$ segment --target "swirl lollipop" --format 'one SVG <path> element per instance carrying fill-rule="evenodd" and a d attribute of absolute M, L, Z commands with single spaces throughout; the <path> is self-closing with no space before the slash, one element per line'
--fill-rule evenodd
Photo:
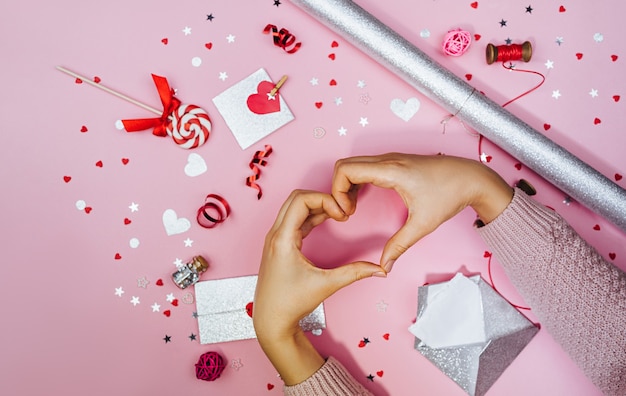
<path fill-rule="evenodd" d="M 208 113 L 200 107 L 190 104 L 181 104 L 180 100 L 174 97 L 174 91 L 170 88 L 166 78 L 160 76 L 152 75 L 163 106 L 163 111 L 154 108 L 93 81 L 57 65 L 57 69 L 86 83 L 100 89 L 158 115 L 160 117 L 144 119 L 121 120 L 127 132 L 141 131 L 152 128 L 154 135 L 163 137 L 170 136 L 179 147 L 187 149 L 197 148 L 207 141 L 211 130 L 211 123 Z"/>

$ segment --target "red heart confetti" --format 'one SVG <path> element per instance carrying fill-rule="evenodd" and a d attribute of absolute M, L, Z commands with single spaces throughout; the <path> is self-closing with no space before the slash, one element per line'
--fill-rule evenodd
<path fill-rule="evenodd" d="M 96 76 L 95 76 L 93 80 L 95 83 L 100 83 L 101 81 L 100 77 Z"/>
<path fill-rule="evenodd" d="M 103 167 L 103 162 L 101 161 L 97 161 L 95 165 L 98 167 L 102 167 L 101 168 Z"/>
<path fill-rule="evenodd" d="M 617 173 L 615 173 L 614 177 L 616 181 L 620 181 L 621 180 L 623 176 L 621 174 Z"/>
<path fill-rule="evenodd" d="M 472 8 L 477 9 L 478 5 L 478 2 L 472 2 L 470 5 Z"/>
<path fill-rule="evenodd" d="M 175 299 L 170 303 L 174 306 L 178 306 L 178 299 Z"/>
<path fill-rule="evenodd" d="M 80 130 L 80 132 L 84 133 L 87 132 L 88 132 L 88 128 L 84 125 L 83 125 Z"/>
<path fill-rule="evenodd" d="M 549 130 L 551 127 L 551 125 L 547 123 L 544 123 L 543 127 L 545 131 Z"/>
<path fill-rule="evenodd" d="M 522 169 L 522 165 L 521 163 L 517 163 L 516 162 L 515 167 L 517 170 L 521 170 Z"/>
<path fill-rule="evenodd" d="M 472 74 L 466 74 L 465 77 L 469 82 L 472 78 L 473 77 Z"/>
<path fill-rule="evenodd" d="M 559 12 L 560 12 L 562 13 L 566 11 L 566 9 L 562 4 L 559 8 Z"/>
<path fill-rule="evenodd" d="M 385 340 L 389 340 L 390 335 L 389 333 L 385 333 L 383 336 L 383 337 Z"/>
<path fill-rule="evenodd" d="M 275 86 L 275 84 L 269 81 L 261 81 L 257 87 L 257 93 L 250 95 L 247 99 L 247 106 L 254 114 L 265 114 L 279 112 L 280 110 L 280 105 L 279 94 L 277 91 L 273 100 L 270 100 L 269 94 Z"/>
<path fill-rule="evenodd" d="M 84 211 L 88 214 L 92 211 L 92 207 L 91 207 L 88 206 L 84 208 Z"/>
<path fill-rule="evenodd" d="M 582 59 L 583 55 L 582 53 L 576 53 L 576 56 L 578 60 Z"/>
<path fill-rule="evenodd" d="M 377 376 L 382 377 L 383 377 L 384 373 L 384 372 L 385 371 L 381 370 L 376 372 Z"/>
<path fill-rule="evenodd" d="M 361 340 L 358 345 L 359 348 L 364 348 L 366 345 L 365 341 L 363 340 Z"/>
<path fill-rule="evenodd" d="M 334 48 L 338 47 L 338 45 L 339 45 L 337 41 L 333 41 L 331 44 L 331 47 Z"/>
<path fill-rule="evenodd" d="M 600 119 L 596 117 L 594 120 L 594 125 L 597 125 L 601 123 L 601 120 Z"/>
<path fill-rule="evenodd" d="M 252 317 L 253 313 L 253 302 L 248 302 L 250 303 L 247 303 L 245 308 L 246 310 L 247 315 L 250 317 Z"/>
<path fill-rule="evenodd" d="M 477 41 L 479 41 L 481 39 L 481 35 L 479 34 L 475 34 L 474 36 L 474 40 Z"/>
<path fill-rule="evenodd" d="M 63 179 L 65 182 L 65 183 L 69 183 L 71 180 L 71 176 L 64 176 Z"/>
<path fill-rule="evenodd" d="M 274 387 L 274 385 L 270 383 L 267 384 L 267 389 L 270 390 L 272 390 Z"/>
<path fill-rule="evenodd" d="M 119 260 L 123 258 L 122 257 L 119 253 L 116 253 L 114 257 L 115 260 Z"/>
<path fill-rule="evenodd" d="M 599 231 L 601 228 L 599 224 L 596 224 L 593 228 L 594 230 Z"/>
<path fill-rule="evenodd" d="M 129 163 L 129 159 L 127 158 L 122 158 L 121 161 L 124 165 L 127 165 Z"/>
<path fill-rule="evenodd" d="M 124 224 L 127 225 L 131 224 L 131 220 L 127 218 L 124 219 Z"/>
<path fill-rule="evenodd" d="M 328 58 L 334 61 L 336 59 L 336 55 L 333 53 L 332 53 L 328 55 Z"/>
<path fill-rule="evenodd" d="M 336 86 L 337 84 L 336 80 L 332 79 L 331 79 L 329 83 L 330 86 Z"/>
<path fill-rule="evenodd" d="M 612 57 L 611 58 L 613 62 L 614 62 L 618 60 L 618 56 L 614 54 L 610 56 Z"/>
<path fill-rule="evenodd" d="M 163 284 L 164 284 L 162 279 L 158 279 L 156 282 L 156 285 L 159 286 L 163 286 Z"/>
<path fill-rule="evenodd" d="M 168 43 L 168 38 L 164 38 L 160 41 L 165 45 L 169 44 Z"/>
<path fill-rule="evenodd" d="M 324 104 L 321 102 L 316 102 L 315 104 L 315 108 L 316 106 L 319 110 L 322 106 Z"/>
<path fill-rule="evenodd" d="M 162 313 L 167 317 L 170 317 L 171 316 L 171 312 L 170 310 L 166 310 Z"/>
<path fill-rule="evenodd" d="M 208 42 L 210 43 L 206 43 L 205 46 L 208 50 L 211 50 L 212 48 L 212 42 Z"/>
<path fill-rule="evenodd" d="M 75 83 L 78 84 L 82 84 L 83 82 L 80 78 L 76 78 Z"/>
<path fill-rule="evenodd" d="M 609 257 L 611 260 L 615 260 L 616 256 L 616 253 L 612 252 L 610 254 L 609 252 Z"/>
<path fill-rule="evenodd" d="M 619 102 L 620 98 L 621 98 L 620 95 L 615 95 L 612 97 L 615 102 Z"/>

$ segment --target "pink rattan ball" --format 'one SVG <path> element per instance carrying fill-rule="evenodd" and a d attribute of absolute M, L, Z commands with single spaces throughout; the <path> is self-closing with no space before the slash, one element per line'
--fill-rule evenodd
<path fill-rule="evenodd" d="M 459 56 L 466 52 L 471 42 L 471 34 L 468 32 L 460 29 L 456 29 L 448 32 L 444 38 L 443 45 L 442 45 L 444 53 L 451 56 Z"/>
<path fill-rule="evenodd" d="M 225 367 L 225 362 L 221 355 L 214 351 L 210 351 L 201 355 L 198 361 L 195 366 L 196 368 L 196 378 L 207 381 L 213 381 L 219 378 Z"/>

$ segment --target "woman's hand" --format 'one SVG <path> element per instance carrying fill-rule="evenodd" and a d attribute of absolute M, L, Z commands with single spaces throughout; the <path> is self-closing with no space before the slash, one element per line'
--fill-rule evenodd
<path fill-rule="evenodd" d="M 317 267 L 304 256 L 301 251 L 303 240 L 311 230 L 328 219 L 344 222 L 348 217 L 330 194 L 307 191 L 294 191 L 282 206 L 272 227 L 266 237 L 256 290 L 253 312 L 253 320 L 258 340 L 264 351 L 287 385 L 293 385 L 304 381 L 323 365 L 324 360 L 309 342 L 299 325 L 299 320 L 306 316 L 327 298 L 340 289 L 360 279 L 373 276 L 387 276 L 380 266 L 366 262 L 355 262 L 346 264 L 333 269 L 322 269 Z"/>
<path fill-rule="evenodd" d="M 442 155 L 428 156 L 390 153 L 382 155 L 354 157 L 340 160 L 336 163 L 332 186 L 332 194 L 343 211 L 348 215 L 355 213 L 358 190 L 364 184 L 372 184 L 379 187 L 393 189 L 400 195 L 408 209 L 408 217 L 405 225 L 392 236 L 383 250 L 380 262 L 386 272 L 390 271 L 397 258 L 420 239 L 468 206 L 472 206 L 484 223 L 490 222 L 506 208 L 512 199 L 513 191 L 499 175 L 479 162 L 462 158 Z"/>

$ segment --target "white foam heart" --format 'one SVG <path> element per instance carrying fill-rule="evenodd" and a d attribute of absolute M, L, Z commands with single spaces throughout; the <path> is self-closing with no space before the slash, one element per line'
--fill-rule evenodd
<path fill-rule="evenodd" d="M 420 101 L 416 98 L 412 97 L 405 102 L 397 98 L 392 100 L 390 104 L 390 108 L 393 113 L 400 118 L 407 122 L 416 114 L 420 107 Z"/>
<path fill-rule="evenodd" d="M 205 160 L 199 154 L 195 153 L 190 153 L 187 160 L 187 164 L 185 166 L 184 171 L 187 176 L 194 177 L 202 174 L 207 171 L 207 166 Z"/>
<path fill-rule="evenodd" d="M 191 224 L 189 220 L 185 218 L 178 218 L 175 211 L 171 209 L 166 209 L 163 214 L 162 219 L 165 230 L 168 236 L 183 233 L 189 230 L 191 226 Z"/>

